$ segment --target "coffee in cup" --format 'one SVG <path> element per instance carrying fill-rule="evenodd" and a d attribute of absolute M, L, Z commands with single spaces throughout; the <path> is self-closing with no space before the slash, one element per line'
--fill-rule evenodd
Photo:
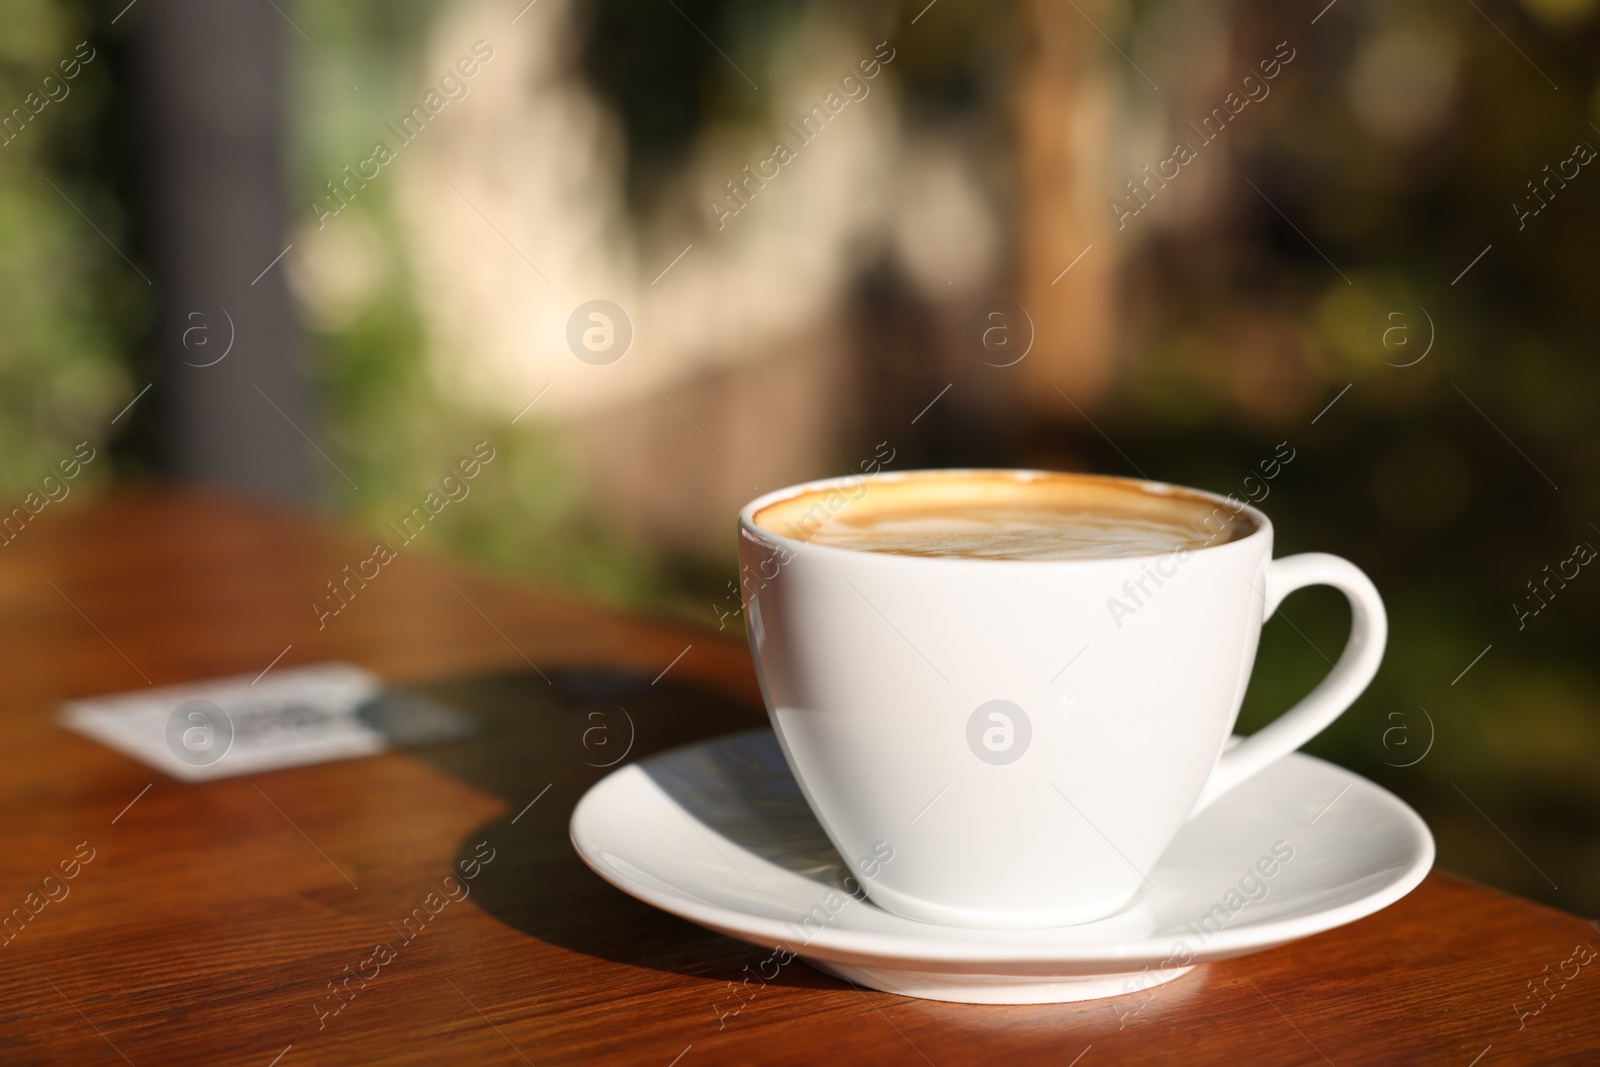
<path fill-rule="evenodd" d="M 863 480 L 852 494 L 836 489 L 817 489 L 780 500 L 757 511 L 752 518 L 759 528 L 807 543 L 854 550 L 914 556 L 1020 560 L 1112 559 L 1196 549 L 1245 537 L 1256 528 L 1248 514 L 1217 506 L 1215 499 L 1178 490 L 1154 490 L 1145 483 L 1065 474 L 1046 474 L 1023 478 L 982 471 L 942 477 Z"/>

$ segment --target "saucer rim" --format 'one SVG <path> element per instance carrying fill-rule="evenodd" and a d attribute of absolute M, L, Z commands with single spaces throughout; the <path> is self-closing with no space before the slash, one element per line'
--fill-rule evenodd
<path fill-rule="evenodd" d="M 1040 940 L 1006 943 L 947 939 L 939 935 L 945 927 L 885 912 L 888 916 L 919 928 L 900 934 L 824 927 L 796 951 L 798 955 L 839 963 L 934 964 L 979 974 L 985 969 L 1045 965 L 1112 965 L 1128 970 L 1172 960 L 1175 945 L 1191 940 L 1175 933 L 1065 945 L 1047 938 L 1076 927 L 1039 928 Z M 1359 899 L 1309 913 L 1227 927 L 1193 950 L 1185 965 L 1223 959 L 1279 945 L 1343 926 L 1376 913 L 1408 895 L 1433 870 L 1437 845 L 1423 818 L 1389 790 L 1338 764 L 1296 751 L 1282 759 L 1320 764 L 1348 780 L 1348 787 L 1368 789 L 1410 833 L 1414 848 L 1389 882 Z M 605 850 L 580 841 L 585 813 L 601 802 L 600 794 L 624 773 L 644 774 L 639 762 L 617 768 L 591 786 L 575 805 L 569 823 L 569 837 L 580 859 L 608 884 L 663 911 L 734 938 L 759 945 L 795 942 L 791 924 L 724 905 L 716 905 L 639 883 L 605 861 Z M 664 759 L 741 737 L 775 733 L 768 727 L 707 737 L 652 754 L 647 760 Z M 977 933 L 992 932 L 981 927 L 947 927 Z M 994 930 L 1015 937 L 1017 930 Z"/>

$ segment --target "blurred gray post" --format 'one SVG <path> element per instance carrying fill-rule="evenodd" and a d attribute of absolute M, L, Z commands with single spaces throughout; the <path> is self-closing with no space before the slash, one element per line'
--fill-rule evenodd
<path fill-rule="evenodd" d="M 146 142 L 147 225 L 161 299 L 153 406 L 162 467 L 168 476 L 297 498 L 309 497 L 312 481 L 306 435 L 318 436 L 307 384 L 293 367 L 296 331 L 287 288 L 285 259 L 278 258 L 286 246 L 285 18 L 266 0 L 153 0 L 129 11 L 135 33 Z"/>

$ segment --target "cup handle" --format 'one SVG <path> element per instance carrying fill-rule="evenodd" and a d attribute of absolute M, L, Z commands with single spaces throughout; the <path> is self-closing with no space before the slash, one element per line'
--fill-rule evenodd
<path fill-rule="evenodd" d="M 1342 714 L 1366 688 L 1378 670 L 1387 639 L 1387 617 L 1380 595 L 1368 577 L 1351 562 L 1327 553 L 1305 553 L 1270 561 L 1264 571 L 1264 623 L 1289 593 L 1311 585 L 1329 585 L 1346 594 L 1352 613 L 1350 637 L 1331 673 L 1309 694 L 1274 721 L 1222 753 L 1192 812 L 1191 818 L 1229 790 L 1309 741 Z"/>

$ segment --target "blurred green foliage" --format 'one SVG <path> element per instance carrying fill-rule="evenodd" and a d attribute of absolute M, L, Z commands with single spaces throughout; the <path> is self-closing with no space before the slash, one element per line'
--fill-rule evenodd
<path fill-rule="evenodd" d="M 1593 175 L 1586 169 L 1520 229 L 1514 203 L 1579 141 L 1600 147 L 1596 105 L 1600 34 L 1594 3 L 1528 4 L 1491 10 L 1425 5 L 1337 7 L 1313 27 L 1263 3 L 1241 9 L 1241 25 L 1263 40 L 1294 39 L 1302 64 L 1239 163 L 1292 225 L 1242 184 L 1226 246 L 1180 238 L 1145 249 L 1143 267 L 1161 279 L 1131 312 L 1155 322 L 1138 350 L 1117 412 L 1101 425 L 1155 476 L 1233 492 L 1273 440 L 1288 438 L 1300 451 L 1263 505 L 1278 525 L 1278 553 L 1319 549 L 1347 555 L 1370 573 L 1390 605 L 1390 647 L 1377 682 L 1346 717 L 1309 748 L 1388 785 L 1420 809 L 1439 836 L 1441 865 L 1584 914 L 1600 913 L 1600 777 L 1600 700 L 1592 652 L 1600 624 L 1600 582 L 1584 568 L 1537 616 L 1520 619 L 1513 603 L 1537 606 L 1528 589 L 1580 542 L 1600 547 L 1600 369 L 1594 364 L 1590 263 L 1600 222 Z M 1296 595 L 1267 629 L 1240 728 L 1258 727 L 1312 686 L 1341 647 L 1348 613 L 1335 594 Z M 1284 385 L 1271 405 L 1240 383 L 1240 366 L 1262 356 L 1256 325 L 1267 324 Z M 1410 323 L 1412 348 L 1385 347 L 1381 330 L 1394 320 Z M 1420 96 L 1437 107 L 1407 116 Z"/>
<path fill-rule="evenodd" d="M 146 309 L 146 287 L 108 242 L 127 243 L 123 205 L 102 172 L 96 172 L 92 143 L 111 88 L 107 55 L 90 45 L 90 62 L 77 64 L 76 47 L 89 38 L 87 10 L 80 5 L 17 0 L 7 5 L 5 33 L 0 33 L 0 244 L 0 436 L 0 488 L 7 512 L 84 439 L 99 448 L 111 434 L 110 420 L 133 395 L 128 374 L 133 336 Z M 91 463 L 73 488 L 100 483 L 109 473 L 108 462 Z M 78 67 L 75 78 L 64 78 L 63 60 Z"/>
<path fill-rule="evenodd" d="M 326 323 L 308 315 L 305 325 L 312 337 L 303 369 L 319 386 L 325 433 L 344 467 L 362 488 L 354 494 L 340 478 L 325 479 L 324 504 L 355 515 L 377 537 L 393 540 L 384 524 L 405 515 L 481 440 L 495 447 L 493 475 L 470 483 L 474 507 L 456 509 L 428 529 L 418 547 L 456 553 L 501 571 L 574 587 L 612 602 L 686 614 L 677 584 L 644 545 L 625 543 L 589 512 L 570 459 L 552 437 L 526 424 L 515 427 L 445 400 L 425 363 L 423 329 L 412 305 L 415 289 L 395 214 L 393 182 L 376 181 L 327 225 L 377 245 L 367 255 L 383 266 L 338 322 Z M 322 184 L 367 150 L 386 123 L 416 100 L 416 86 L 433 75 L 424 69 L 423 52 L 438 4 L 362 2 L 297 9 L 295 16 L 311 37 L 337 47 L 341 66 L 362 89 L 357 92 L 314 50 L 294 52 L 294 224 L 306 223 L 313 198 L 327 198 Z"/>

